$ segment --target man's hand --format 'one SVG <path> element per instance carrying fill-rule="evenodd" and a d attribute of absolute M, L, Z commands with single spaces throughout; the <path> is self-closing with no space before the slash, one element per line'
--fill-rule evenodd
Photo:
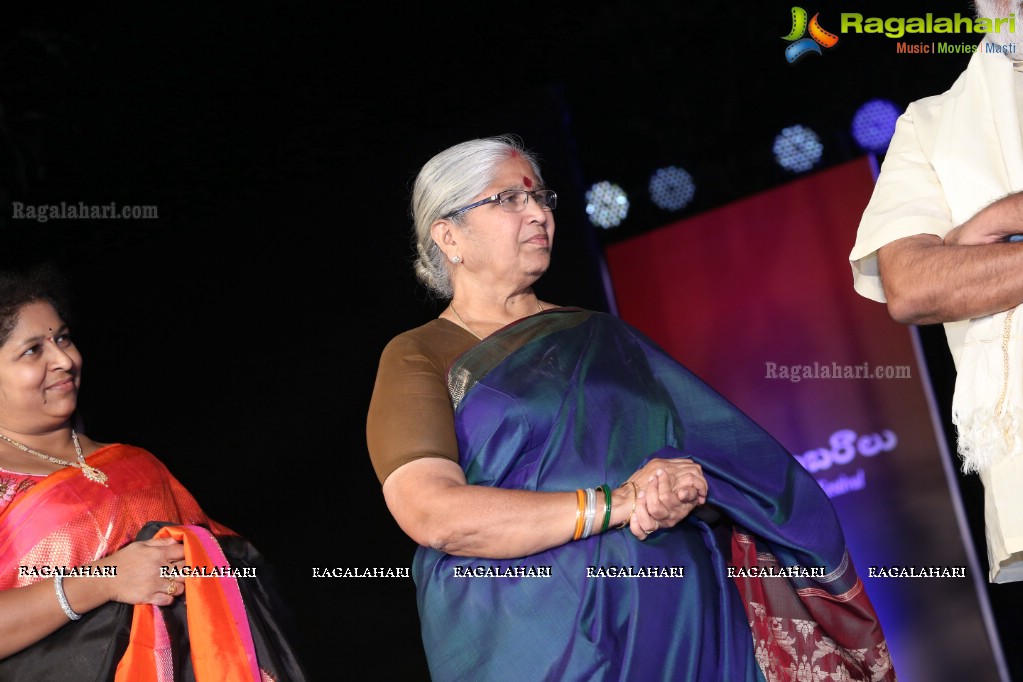
<path fill-rule="evenodd" d="M 946 246 L 965 246 L 991 244 L 1008 240 L 1010 236 L 1023 233 L 1023 193 L 1015 193 L 1002 198 L 987 206 L 966 222 L 950 231 L 943 240 Z"/>

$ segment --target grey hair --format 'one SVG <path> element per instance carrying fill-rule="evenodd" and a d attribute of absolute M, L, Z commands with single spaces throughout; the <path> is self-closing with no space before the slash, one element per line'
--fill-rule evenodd
<path fill-rule="evenodd" d="M 453 295 L 449 265 L 437 243 L 432 238 L 431 227 L 437 220 L 469 203 L 493 182 L 499 166 L 510 158 L 520 156 L 530 163 L 539 183 L 543 185 L 537 156 L 525 148 L 519 138 L 513 135 L 502 135 L 494 137 L 475 139 L 457 144 L 435 155 L 421 168 L 414 182 L 411 203 L 414 241 L 417 255 L 414 265 L 416 277 L 432 294 L 442 299 L 450 299 Z M 449 218 L 458 226 L 464 225 L 462 214 Z"/>

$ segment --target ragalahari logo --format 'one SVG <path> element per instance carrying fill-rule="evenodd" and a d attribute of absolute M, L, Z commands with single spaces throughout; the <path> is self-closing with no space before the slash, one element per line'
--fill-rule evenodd
<path fill-rule="evenodd" d="M 782 38 L 792 43 L 785 48 L 786 59 L 791 64 L 810 53 L 822 54 L 821 47 L 828 48 L 834 47 L 838 42 L 838 36 L 822 28 L 818 21 L 819 13 L 814 15 L 808 22 L 806 10 L 800 7 L 792 7 L 792 28 L 789 34 Z M 803 37 L 808 32 L 810 37 Z"/>

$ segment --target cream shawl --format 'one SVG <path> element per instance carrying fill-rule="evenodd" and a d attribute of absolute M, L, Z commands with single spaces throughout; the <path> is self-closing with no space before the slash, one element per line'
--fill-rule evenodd
<path fill-rule="evenodd" d="M 985 486 L 987 534 L 992 583 L 1023 579 L 1023 369 L 1023 311 L 1021 307 L 969 321 L 957 366 L 957 376 L 952 406 L 952 420 L 957 430 L 957 445 L 964 473 L 979 473 Z M 947 103 L 934 145 L 934 166 L 942 181 L 954 225 L 960 225 L 993 200 L 1023 189 L 1023 146 L 1012 61 L 999 54 L 984 54 L 985 41 L 971 60 L 961 81 L 962 91 Z"/>

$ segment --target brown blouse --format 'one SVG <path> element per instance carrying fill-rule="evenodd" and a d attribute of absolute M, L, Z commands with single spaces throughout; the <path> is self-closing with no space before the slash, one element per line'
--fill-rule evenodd
<path fill-rule="evenodd" d="M 367 419 L 367 444 L 372 464 L 381 483 L 396 469 L 413 460 L 425 457 L 443 457 L 458 462 L 458 453 L 454 427 L 454 417 L 446 380 L 447 369 L 454 359 L 478 342 L 472 334 L 448 320 L 437 319 L 398 335 L 387 344 L 381 355 Z"/>

